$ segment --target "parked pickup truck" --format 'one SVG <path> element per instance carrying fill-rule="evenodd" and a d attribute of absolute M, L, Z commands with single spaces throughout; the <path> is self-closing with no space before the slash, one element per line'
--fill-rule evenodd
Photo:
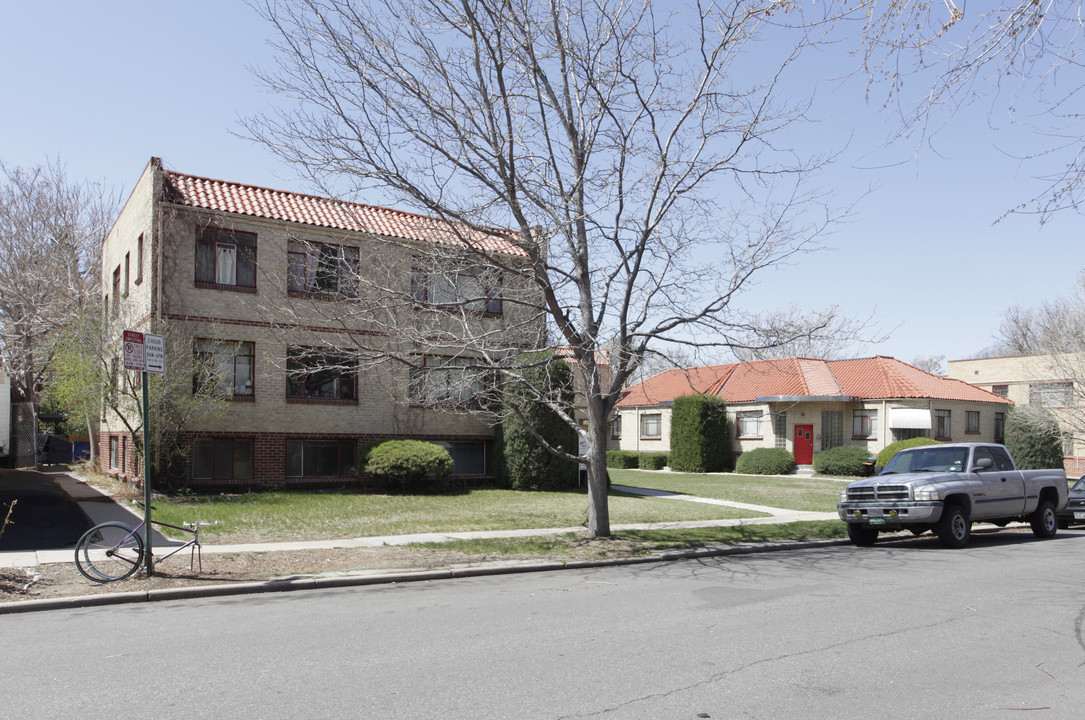
<path fill-rule="evenodd" d="M 918 535 L 929 530 L 935 532 L 944 547 L 963 548 L 970 539 L 972 521 L 981 521 L 1003 526 L 1014 520 L 1028 521 L 1037 538 L 1052 538 L 1058 530 L 1058 511 L 1067 505 L 1067 479 L 1062 469 L 1018 471 L 1007 449 L 1001 445 L 969 443 L 928 445 L 904 450 L 895 455 L 878 475 L 849 484 L 841 493 L 838 516 L 847 523 L 849 538 L 856 545 L 871 546 L 882 531 L 909 530 Z"/>

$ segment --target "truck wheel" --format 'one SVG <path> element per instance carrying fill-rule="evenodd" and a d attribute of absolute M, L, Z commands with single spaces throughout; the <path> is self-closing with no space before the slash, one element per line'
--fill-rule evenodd
<path fill-rule="evenodd" d="M 1029 518 L 1030 524 L 1035 536 L 1042 539 L 1048 539 L 1055 536 L 1058 528 L 1058 522 L 1056 510 L 1054 504 L 1049 500 L 1041 500 L 1036 510 Z"/>
<path fill-rule="evenodd" d="M 958 503 L 948 504 L 944 509 L 941 517 L 935 526 L 935 530 L 942 545 L 948 548 L 961 548 L 967 545 L 970 539 L 971 523 L 966 510 Z"/>
<path fill-rule="evenodd" d="M 856 523 L 848 523 L 847 528 L 849 538 L 853 544 L 863 547 L 873 546 L 878 538 L 878 531 L 861 525 Z"/>

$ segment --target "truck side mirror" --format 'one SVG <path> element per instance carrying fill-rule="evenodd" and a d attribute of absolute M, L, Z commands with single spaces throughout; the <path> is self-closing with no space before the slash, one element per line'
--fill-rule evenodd
<path fill-rule="evenodd" d="M 980 458 L 974 463 L 973 467 L 973 471 L 976 472 L 992 468 L 994 464 L 992 458 Z"/>

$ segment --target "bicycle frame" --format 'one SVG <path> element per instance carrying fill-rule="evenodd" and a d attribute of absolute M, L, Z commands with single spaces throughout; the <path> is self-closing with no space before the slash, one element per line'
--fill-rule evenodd
<path fill-rule="evenodd" d="M 219 524 L 203 522 L 185 522 L 180 526 L 152 520 L 150 525 L 177 530 L 190 534 L 193 538 L 176 547 L 170 546 L 170 552 L 156 558 L 153 552 L 153 544 L 143 548 L 143 532 L 146 525 L 145 519 L 133 528 L 121 522 L 106 522 L 87 531 L 76 547 L 76 562 L 81 572 L 87 577 L 98 582 L 106 582 L 125 578 L 133 574 L 146 560 L 151 568 L 187 548 L 191 548 L 190 561 L 190 570 L 195 570 L 197 558 L 202 573 L 202 555 L 199 533 L 200 527 Z M 129 569 L 115 573 L 104 571 L 102 566 L 97 566 L 95 557 L 107 562 L 115 562 Z M 105 544 L 101 544 L 106 527 L 118 532 Z M 144 552 L 151 553 L 145 557 Z"/>

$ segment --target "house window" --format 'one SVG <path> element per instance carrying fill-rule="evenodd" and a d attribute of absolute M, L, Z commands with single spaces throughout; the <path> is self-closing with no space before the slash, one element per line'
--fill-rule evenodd
<path fill-rule="evenodd" d="M 286 444 L 286 477 L 330 477 L 353 476 L 357 474 L 356 457 L 356 443 L 353 439 L 346 440 L 287 439 Z"/>
<path fill-rule="evenodd" d="M 359 248 L 321 243 L 308 242 L 292 239 L 288 245 L 288 290 L 292 293 L 357 297 L 358 291 L 359 263 Z"/>
<path fill-rule="evenodd" d="M 775 439 L 774 445 L 778 448 L 786 449 L 788 437 L 787 428 L 787 415 L 786 411 L 781 411 L 773 414 L 773 428 Z"/>
<path fill-rule="evenodd" d="M 996 412 L 994 416 L 994 441 L 1001 444 L 1005 438 L 1005 413 L 1000 412 Z"/>
<path fill-rule="evenodd" d="M 119 438 L 116 436 L 110 436 L 109 441 L 109 467 L 116 470 L 119 466 Z"/>
<path fill-rule="evenodd" d="M 1047 406 L 1068 406 L 1072 404 L 1072 396 L 1073 386 L 1071 382 L 1055 382 L 1051 383 L 1034 384 L 1029 386 L 1030 403 Z"/>
<path fill-rule="evenodd" d="M 234 231 L 221 228 L 206 228 L 198 234 L 196 246 L 196 270 L 195 279 L 198 287 L 233 288 L 256 288 L 256 234 Z"/>
<path fill-rule="evenodd" d="M 224 480 L 231 479 L 251 479 L 253 475 L 253 440 L 248 439 L 215 438 L 213 439 L 199 439 L 193 442 L 192 469 L 192 479 Z"/>
<path fill-rule="evenodd" d="M 287 362 L 287 398 L 298 400 L 343 401 L 357 401 L 357 362 L 351 356 L 341 353 L 296 348 L 288 351 Z"/>
<path fill-rule="evenodd" d="M 935 420 L 935 439 L 944 440 L 951 439 L 951 411 L 947 410 L 934 410 Z"/>
<path fill-rule="evenodd" d="M 1066 432 L 1062 434 L 1062 452 L 1065 457 L 1070 457 L 1074 455 L 1074 435 L 1070 432 Z"/>
<path fill-rule="evenodd" d="M 453 461 L 452 473 L 456 475 L 485 475 L 486 467 L 485 446 L 483 442 L 461 441 L 439 441 L 434 443 L 447 449 Z"/>
<path fill-rule="evenodd" d="M 1008 397 L 1008 385 L 1004 384 L 994 385 L 991 388 L 991 392 L 1004 398 Z"/>
<path fill-rule="evenodd" d="M 760 411 L 748 411 L 736 413 L 736 424 L 738 437 L 745 438 L 762 437 L 761 424 L 763 413 Z"/>
<path fill-rule="evenodd" d="M 115 317 L 119 313 L 119 302 L 121 295 L 121 268 L 119 264 L 113 273 L 112 283 L 113 299 L 112 312 Z"/>
<path fill-rule="evenodd" d="M 978 434 L 980 431 L 980 411 L 966 411 L 966 434 Z"/>
<path fill-rule="evenodd" d="M 503 312 L 501 274 L 497 269 L 454 267 L 446 269 L 416 267 L 412 268 L 411 287 L 413 300 L 419 304 L 448 310 L 457 309 L 487 315 L 499 315 Z"/>
<path fill-rule="evenodd" d="M 876 409 L 859 409 L 853 411 L 853 438 L 860 439 L 872 439 L 876 438 L 877 432 L 877 423 L 878 413 Z"/>
<path fill-rule="evenodd" d="M 202 382 L 211 382 L 217 390 L 225 396 L 237 399 L 252 399 L 254 395 L 254 342 L 235 342 L 216 340 L 197 340 L 195 344 L 195 352 L 197 364 L 194 385 L 198 389 Z"/>
<path fill-rule="evenodd" d="M 452 405 L 483 404 L 486 400 L 486 392 L 496 387 L 496 379 L 491 371 L 476 367 L 477 361 L 470 358 L 461 358 L 428 356 L 423 358 L 421 367 L 412 367 L 409 371 L 409 395 L 411 402 L 418 404 L 435 404 Z"/>
<path fill-rule="evenodd" d="M 662 435 L 662 415 L 658 413 L 646 414 L 640 416 L 640 436 L 643 438 L 660 438 Z"/>
<path fill-rule="evenodd" d="M 130 253 L 126 253 L 124 261 L 124 294 L 126 298 L 130 290 Z"/>
<path fill-rule="evenodd" d="M 821 416 L 821 449 L 824 450 L 844 445 L 844 436 L 845 428 L 843 411 L 822 411 Z"/>
<path fill-rule="evenodd" d="M 135 283 L 137 285 L 141 283 L 143 279 L 144 247 L 144 235 L 141 233 L 137 240 L 136 278 Z"/>
<path fill-rule="evenodd" d="M 610 424 L 611 433 L 610 434 L 611 439 L 617 440 L 621 438 L 622 415 L 618 414 L 613 419 Z"/>

